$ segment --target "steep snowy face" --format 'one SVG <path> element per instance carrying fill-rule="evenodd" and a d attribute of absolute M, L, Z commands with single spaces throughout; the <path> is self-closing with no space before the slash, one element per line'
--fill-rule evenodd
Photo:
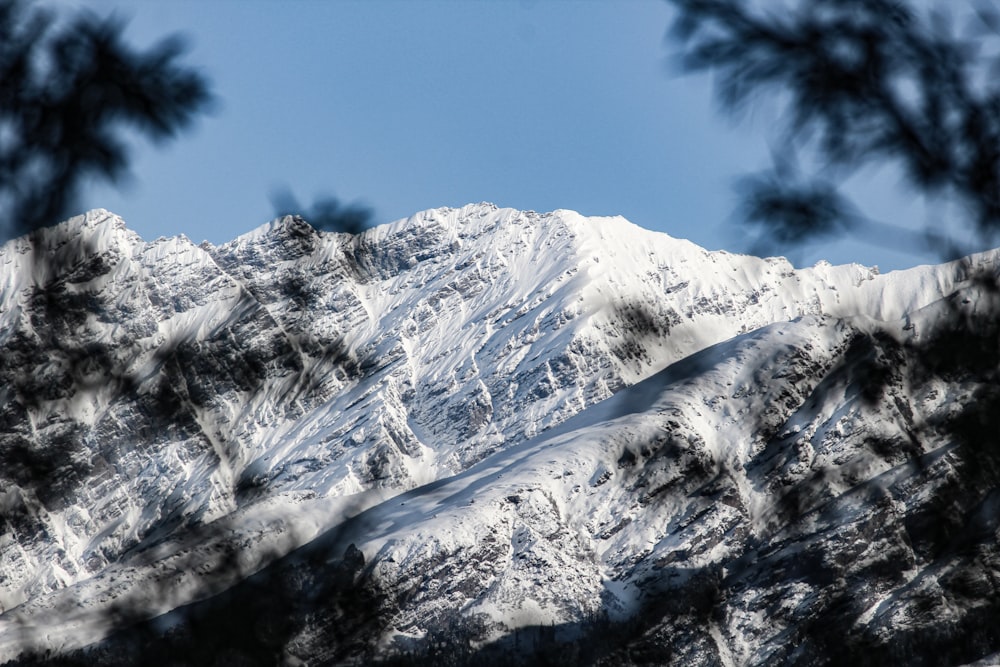
<path fill-rule="evenodd" d="M 637 660 L 645 664 L 959 664 L 996 661 L 1000 557 L 997 482 L 1000 477 L 997 323 L 1000 300 L 996 289 L 972 285 L 892 325 L 865 318 L 808 317 L 763 328 L 700 352 L 527 442 L 436 486 L 420 488 L 360 515 L 336 536 L 365 553 L 371 585 L 385 595 L 381 641 L 399 651 L 432 649 L 445 636 L 457 646 L 479 645 L 478 664 L 588 650 L 587 660 L 612 665 Z M 321 638 L 307 628 L 305 645 L 322 645 Z"/>
<path fill-rule="evenodd" d="M 638 655 L 652 664 L 756 664 L 833 662 L 848 664 L 894 662 L 963 665 L 1000 649 L 993 630 L 998 609 L 996 482 L 998 457 L 995 438 L 997 356 L 928 376 L 929 337 L 955 313 L 934 307 L 896 325 L 820 317 L 766 327 L 695 355 L 509 452 L 504 452 L 437 487 L 416 490 L 361 515 L 339 539 L 355 542 L 366 556 L 372 584 L 386 596 L 382 641 L 402 652 L 446 638 L 458 645 L 479 644 L 486 662 L 529 656 L 540 629 L 555 625 L 562 635 L 547 637 L 549 650 L 599 649 L 604 664 L 620 664 Z M 968 290 L 958 294 L 964 308 L 996 312 L 998 299 Z M 535 630 L 516 643 L 517 628 Z"/>
<path fill-rule="evenodd" d="M 864 267 L 822 267 L 797 273 L 782 259 L 767 260 L 707 252 L 687 242 L 644 231 L 620 219 L 589 219 L 565 210 L 542 216 L 483 205 L 428 212 L 356 237 L 319 234 L 302 222 L 286 218 L 211 251 L 212 257 L 268 310 L 311 363 L 343 356 L 345 376 L 378 377 L 377 388 L 366 401 L 367 424 L 342 424 L 341 435 L 359 443 L 393 445 L 389 450 L 380 447 L 373 477 L 409 475 L 419 482 L 436 477 L 439 467 L 454 473 L 489 452 L 531 436 L 698 349 L 774 321 L 833 311 L 893 318 L 940 295 L 943 284 L 895 300 L 891 284 Z M 947 271 L 933 276 L 947 284 Z"/>
<path fill-rule="evenodd" d="M 3 248 L 2 365 L 2 439 L 5 546 L 0 555 L 4 577 L 0 590 L 0 607 L 9 608 L 24 600 L 97 573 L 134 546 L 182 526 L 209 521 L 235 508 L 238 461 L 226 436 L 233 422 L 251 420 L 270 405 L 265 385 L 279 385 L 298 370 L 297 357 L 265 309 L 216 266 L 207 252 L 183 238 L 144 243 L 111 214 L 96 212 L 41 233 L 10 242 Z"/>
<path fill-rule="evenodd" d="M 763 329 L 766 340 L 797 331 L 786 355 L 816 358 L 803 377 L 818 378 L 850 339 L 851 316 L 895 321 L 941 299 L 967 281 L 959 264 L 882 275 L 858 265 L 794 270 L 786 261 L 708 252 L 689 243 L 637 228 L 621 218 L 587 218 L 566 210 L 541 214 L 478 205 L 429 211 L 355 236 L 321 233 L 296 218 L 283 218 L 218 247 L 178 238 L 144 242 L 108 212 L 96 211 L 0 248 L 0 445 L 4 531 L 0 541 L 0 644 L 9 655 L 29 635 L 45 646 L 73 646 L 95 638 L 111 627 L 62 614 L 67 600 L 83 599 L 96 616 L 114 599 L 128 599 L 150 616 L 213 592 L 368 506 L 387 513 L 396 494 L 449 478 L 447 496 L 432 496 L 458 523 L 438 523 L 430 505 L 401 523 L 393 513 L 357 542 L 387 591 L 403 590 L 436 563 L 458 573 L 474 544 L 494 543 L 496 559 L 477 558 L 488 595 L 464 584 L 462 600 L 427 593 L 427 604 L 404 605 L 386 634 L 425 636 L 446 606 L 460 603 L 487 619 L 488 635 L 542 619 L 568 621 L 599 609 L 632 610 L 648 539 L 679 554 L 678 540 L 647 527 L 728 512 L 720 505 L 706 514 L 680 496 L 652 491 L 724 459 L 737 467 L 756 455 L 747 415 L 781 415 L 789 396 L 761 397 L 756 385 L 802 393 L 808 385 L 774 379 L 789 363 L 736 354 L 727 373 L 771 373 L 765 377 L 700 378 L 692 396 L 681 382 L 665 399 L 636 383 L 702 367 L 694 354 L 742 334 L 740 351 L 765 327 L 807 316 L 802 322 Z M 663 429 L 664 413 L 691 430 L 694 446 L 661 454 L 646 476 L 626 480 L 622 473 L 648 454 L 624 444 L 634 429 Z M 746 535 L 765 530 L 768 475 L 738 483 L 727 507 L 749 520 Z M 556 487 L 486 483 L 491 464 L 501 473 L 560 479 Z M 220 545 L 241 544 L 242 569 L 225 580 Z M 532 597 L 523 593 L 546 567 L 569 578 Z M 629 405 L 642 404 L 617 422 L 603 417 L 626 387 Z M 719 541 L 697 534 L 691 557 L 702 567 Z M 703 394 L 713 382 L 739 382 L 746 392 Z M 689 522 L 696 529 L 727 524 L 719 517 Z M 541 464 L 550 446 L 564 454 Z M 923 324 L 900 320 L 913 333 Z"/>

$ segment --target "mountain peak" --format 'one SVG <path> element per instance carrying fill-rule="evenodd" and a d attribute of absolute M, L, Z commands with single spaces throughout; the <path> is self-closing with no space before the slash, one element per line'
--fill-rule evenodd
<path fill-rule="evenodd" d="M 120 217 L 104 209 L 94 209 L 50 227 L 45 227 L 6 242 L 0 249 L 0 253 L 12 258 L 12 266 L 4 278 L 20 285 L 31 283 L 39 286 L 62 282 L 84 283 L 106 273 L 122 259 L 130 257 L 135 249 L 142 246 L 143 241 Z"/>
<path fill-rule="evenodd" d="M 49 227 L 44 227 L 7 242 L 20 244 L 23 248 L 29 241 L 50 248 L 59 247 L 75 238 L 85 238 L 88 245 L 94 248 L 107 246 L 120 236 L 129 243 L 141 239 L 135 232 L 129 229 L 123 219 L 103 208 L 96 208 Z"/>

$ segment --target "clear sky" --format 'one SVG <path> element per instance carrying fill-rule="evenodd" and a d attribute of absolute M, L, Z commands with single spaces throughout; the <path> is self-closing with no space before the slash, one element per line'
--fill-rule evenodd
<path fill-rule="evenodd" d="M 424 209 L 483 201 L 537 212 L 567 207 L 588 215 L 622 215 L 641 226 L 691 240 L 710 249 L 746 251 L 749 246 L 731 220 L 734 178 L 769 164 L 765 116 L 735 124 L 716 114 L 707 77 L 678 76 L 670 65 L 670 7 L 662 0 L 327 0 L 132 0 L 51 0 L 62 8 L 87 7 L 102 15 L 114 12 L 129 21 L 125 36 L 135 47 L 147 47 L 168 33 L 183 33 L 191 44 L 183 61 L 204 70 L 219 100 L 216 110 L 170 144 L 157 147 L 139 141 L 134 150 L 133 180 L 121 189 L 95 185 L 87 191 L 85 205 L 117 211 L 146 240 L 183 233 L 197 241 L 223 242 L 272 218 L 271 193 L 288 186 L 303 203 L 323 194 L 373 207 L 378 222 L 389 222 Z M 933 256 L 895 252 L 889 248 L 840 242 L 790 254 L 795 263 L 860 261 L 886 270 L 935 260 Z M 875 191 L 876 213 L 897 216 L 907 201 L 887 195 L 892 179 L 868 176 L 864 186 Z"/>

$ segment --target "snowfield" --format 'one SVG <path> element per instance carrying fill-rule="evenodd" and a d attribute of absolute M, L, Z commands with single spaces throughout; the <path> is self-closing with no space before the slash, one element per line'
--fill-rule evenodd
<path fill-rule="evenodd" d="M 478 205 L 429 211 L 355 235 L 317 232 L 300 218 L 280 218 L 218 247 L 180 237 L 145 242 L 107 211 L 92 212 L 0 247 L 0 450 L 6 461 L 0 473 L 0 659 L 95 645 L 90 657 L 114 663 L 100 642 L 125 624 L 160 617 L 158 627 L 182 627 L 185 604 L 239 597 L 243 582 L 318 556 L 332 579 L 371 595 L 372 622 L 334 641 L 325 622 L 343 613 L 317 603 L 280 645 L 281 661 L 332 663 L 423 654 L 444 635 L 485 656 L 528 655 L 518 632 L 557 627 L 548 641 L 581 647 L 595 627 L 617 627 L 620 644 L 564 658 L 615 665 L 640 653 L 656 663 L 744 665 L 815 661 L 842 642 L 844 656 L 918 661 L 934 643 L 961 636 L 965 647 L 940 654 L 958 665 L 1000 651 L 989 621 L 997 610 L 1000 565 L 994 473 L 971 474 L 966 432 L 952 428 L 969 404 L 988 405 L 996 359 L 927 374 L 923 354 L 958 315 L 974 323 L 996 319 L 997 299 L 980 278 L 997 275 L 998 252 L 886 274 L 857 265 L 794 269 L 786 260 L 712 252 L 616 218 L 589 218 L 564 210 L 543 214 Z"/>

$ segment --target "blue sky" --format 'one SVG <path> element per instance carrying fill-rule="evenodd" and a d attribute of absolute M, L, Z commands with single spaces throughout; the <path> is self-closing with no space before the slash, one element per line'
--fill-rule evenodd
<path fill-rule="evenodd" d="M 122 188 L 95 185 L 88 190 L 85 205 L 115 210 L 146 239 L 183 233 L 197 241 L 223 242 L 270 219 L 270 196 L 276 189 L 288 186 L 303 203 L 323 194 L 373 207 L 378 222 L 392 221 L 424 209 L 483 201 L 537 212 L 567 207 L 588 215 L 623 215 L 637 224 L 716 249 L 744 252 L 750 246 L 730 219 L 735 200 L 731 186 L 737 175 L 768 165 L 768 117 L 763 113 L 735 125 L 716 114 L 707 77 L 677 76 L 670 66 L 670 7 L 661 0 L 588 1 L 584 0 L 330 0 L 164 0 L 160 1 L 60 0 L 58 6 L 89 8 L 102 15 L 114 12 L 128 20 L 127 38 L 135 47 L 147 47 L 168 33 L 181 32 L 191 43 L 184 62 L 198 66 L 212 80 L 218 107 L 175 141 L 157 148 L 138 141 L 133 153 L 133 179 Z M 858 261 L 890 269 L 934 260 L 933 256 L 895 252 L 886 247 L 837 242 L 790 254 L 795 263 Z M 891 196 L 891 178 L 869 173 L 862 186 L 874 193 L 875 213 L 891 219 L 907 206 L 906 200 Z"/>

